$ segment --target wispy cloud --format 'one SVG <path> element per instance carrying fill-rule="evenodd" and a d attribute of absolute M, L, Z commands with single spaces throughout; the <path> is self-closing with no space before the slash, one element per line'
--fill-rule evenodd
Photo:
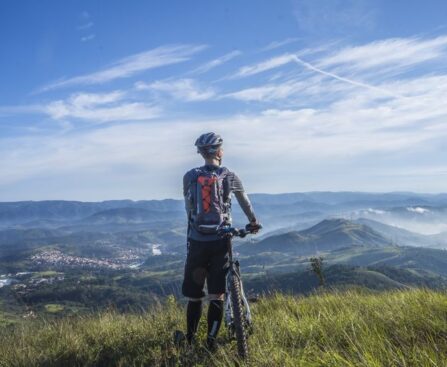
<path fill-rule="evenodd" d="M 136 102 L 128 102 L 122 101 L 126 94 L 121 91 L 113 91 L 115 92 L 101 94 L 81 93 L 74 94 L 66 100 L 62 100 L 54 101 L 43 107 L 41 110 L 55 120 L 72 119 L 78 119 L 101 123 L 115 121 L 144 120 L 152 119 L 159 116 L 160 112 L 159 108 L 147 104 Z"/>
<path fill-rule="evenodd" d="M 82 24 L 78 26 L 77 25 L 77 29 L 81 31 L 89 29 L 94 26 L 94 23 L 91 21 L 90 20 L 89 22 Z"/>
<path fill-rule="evenodd" d="M 91 18 L 91 17 L 90 13 L 86 10 L 83 10 L 80 15 L 80 18 L 84 20 L 87 20 Z"/>
<path fill-rule="evenodd" d="M 92 40 L 97 36 L 94 34 L 89 34 L 89 35 L 81 37 L 81 42 L 87 42 Z"/>
<path fill-rule="evenodd" d="M 86 42 L 90 41 L 94 39 L 96 35 L 93 32 L 92 28 L 94 27 L 94 23 L 91 19 L 91 16 L 89 12 L 85 11 L 83 11 L 80 16 L 80 18 L 81 24 L 80 24 L 76 27 L 77 31 L 83 34 L 80 38 L 81 43 L 82 42 Z"/>
<path fill-rule="evenodd" d="M 287 39 L 280 41 L 274 41 L 270 43 L 266 46 L 261 49 L 260 51 L 264 52 L 265 51 L 270 51 L 284 46 L 295 42 L 299 41 L 299 38 L 287 38 Z"/>
<path fill-rule="evenodd" d="M 96 187 L 104 182 L 104 178 L 121 184 L 113 186 L 107 194 L 90 186 L 86 188 L 94 199 L 129 196 L 135 198 L 146 197 L 148 177 L 156 171 L 160 178 L 149 189 L 162 197 L 182 195 L 174 181 L 173 176 L 199 162 L 193 148 L 194 138 L 204 131 L 216 130 L 223 135 L 226 146 L 225 164 L 244 171 L 249 180 L 244 182 L 250 191 L 284 191 L 310 189 L 371 189 L 378 190 L 427 188 L 432 191 L 446 186 L 445 175 L 436 171 L 429 178 L 419 173 L 416 184 L 396 176 L 395 167 L 407 172 L 417 172 L 422 166 L 441 167 L 447 131 L 447 103 L 447 75 L 441 66 L 435 74 L 431 65 L 441 65 L 447 54 L 444 37 L 422 39 L 413 37 L 405 39 L 389 39 L 361 45 L 341 48 L 338 43 L 316 52 L 312 49 L 281 54 L 235 69 L 236 79 L 210 85 L 206 78 L 169 78 L 135 83 L 131 91 L 113 90 L 107 93 L 78 93 L 43 105 L 0 107 L 0 114 L 17 113 L 43 113 L 51 118 L 51 123 L 116 122 L 112 124 L 85 124 L 83 129 L 74 129 L 34 138 L 30 135 L 13 138 L 3 137 L 0 146 L 1 194 L 7 189 L 13 193 L 17 184 L 39 177 L 54 177 L 66 183 L 68 177 L 89 176 Z M 204 118 L 199 120 L 191 118 L 192 105 L 182 109 L 182 102 L 221 100 L 226 109 L 223 115 L 213 109 L 199 110 Z M 169 109 L 158 110 L 168 98 L 175 101 L 175 114 L 169 116 Z M 258 180 L 259 161 L 263 162 L 264 177 L 276 177 L 275 180 Z M 80 195 L 75 184 L 64 191 Z M 166 151 L 166 143 L 173 147 L 174 160 Z M 322 172 L 331 177 L 330 183 L 324 182 Z M 296 174 L 290 175 L 290 166 L 296 167 Z M 308 177 L 304 187 L 302 176 Z"/>
<path fill-rule="evenodd" d="M 297 52 L 290 53 L 290 52 L 281 54 L 259 62 L 255 63 L 251 65 L 246 65 L 241 67 L 232 75 L 227 78 L 228 79 L 242 78 L 254 75 L 271 70 L 276 69 L 293 62 L 296 61 L 296 57 L 311 56 L 315 57 L 316 54 L 320 54 L 325 53 L 332 48 L 338 44 L 334 41 L 329 43 L 328 43 L 311 48 L 302 49 Z M 291 41 L 287 43 L 294 42 Z"/>
<path fill-rule="evenodd" d="M 242 78 L 281 68 L 291 63 L 298 64 L 308 70 L 353 86 L 369 89 L 383 96 L 398 98 L 404 98 L 404 96 L 380 86 L 386 78 L 395 78 L 397 74 L 405 74 L 411 67 L 429 62 L 436 62 L 440 63 L 447 62 L 447 36 L 425 39 L 416 38 L 396 39 L 389 39 L 373 42 L 365 45 L 345 47 L 337 51 L 329 51 L 321 53 L 324 49 L 315 52 L 311 50 L 304 50 L 297 53 L 287 53 L 273 57 L 255 64 L 241 67 L 231 78 Z M 272 84 L 245 88 L 241 90 L 226 95 L 243 100 L 255 100 L 284 98 L 296 92 L 296 86 L 303 87 L 303 82 L 307 77 L 302 75 L 299 82 L 288 80 Z M 303 60 L 301 56 L 306 54 L 313 57 L 311 62 Z M 376 81 L 378 74 L 382 76 L 380 84 Z"/>
<path fill-rule="evenodd" d="M 206 73 L 207 72 L 212 69 L 221 65 L 242 54 L 242 52 L 235 50 L 220 57 L 210 61 L 200 66 L 192 71 L 191 73 L 198 74 Z"/>
<path fill-rule="evenodd" d="M 441 58 L 446 62 L 447 40 L 447 36 L 442 36 L 430 39 L 410 38 L 396 38 L 377 41 L 364 45 L 353 47 L 347 47 L 330 55 L 319 62 L 319 67 L 336 66 L 344 66 L 354 71 L 359 70 L 365 70 L 371 68 L 379 68 L 387 66 L 393 66 L 393 68 L 400 68 L 404 66 L 414 65 Z"/>
<path fill-rule="evenodd" d="M 294 80 L 289 81 L 278 83 L 271 83 L 255 87 L 246 88 L 226 94 L 225 97 L 237 99 L 243 101 L 271 102 L 277 100 L 283 100 L 297 94 L 301 91 L 304 92 L 308 84 Z"/>
<path fill-rule="evenodd" d="M 213 88 L 201 86 L 195 79 L 176 79 L 174 80 L 168 80 L 158 81 L 151 83 L 137 82 L 135 86 L 137 90 L 149 90 L 167 93 L 176 99 L 187 102 L 208 100 L 215 97 L 216 93 Z"/>
<path fill-rule="evenodd" d="M 130 77 L 138 73 L 151 69 L 161 67 L 167 65 L 179 63 L 189 60 L 191 56 L 207 47 L 203 45 L 171 45 L 169 46 L 163 46 L 147 51 L 129 56 L 119 60 L 108 67 L 96 72 L 54 82 L 42 87 L 39 91 L 46 91 L 69 86 L 80 85 L 102 84 L 117 79 Z"/>
<path fill-rule="evenodd" d="M 367 0 L 344 0 L 338 1 L 316 0 L 293 0 L 294 14 L 299 27 L 304 31 L 314 34 L 330 34 L 332 38 L 334 35 L 349 34 L 356 30 L 360 29 L 364 32 L 373 29 L 379 12 L 375 3 Z"/>
<path fill-rule="evenodd" d="M 390 96 L 397 98 L 402 98 L 402 96 L 397 95 L 385 89 L 366 83 L 343 77 L 333 73 L 325 71 L 309 63 L 302 60 L 298 57 L 295 56 L 295 60 L 297 63 L 302 65 L 310 70 L 314 71 L 318 73 L 338 80 L 356 86 L 373 90 L 382 94 Z"/>
<path fill-rule="evenodd" d="M 225 96 L 238 99 L 245 101 L 270 101 L 274 100 L 285 99 L 293 95 L 298 95 L 300 92 L 302 95 L 317 94 L 326 94 L 330 92 L 339 92 L 344 89 L 336 85 L 326 85 L 326 87 L 316 88 L 316 85 L 322 85 L 322 80 L 308 77 L 302 77 L 298 79 L 295 79 L 248 88 L 226 94 Z M 272 62 L 266 62 L 252 68 L 250 72 L 255 73 L 271 69 L 277 67 L 286 63 L 293 62 L 306 68 L 306 69 L 321 75 L 355 87 L 365 88 L 375 92 L 380 96 L 385 96 L 397 98 L 404 98 L 403 96 L 381 87 L 337 75 L 337 74 L 323 70 L 303 60 L 295 55 L 287 55 L 287 57 L 277 58 Z"/>
<path fill-rule="evenodd" d="M 274 57 L 256 64 L 242 67 L 231 77 L 234 78 L 239 78 L 246 77 L 261 73 L 269 70 L 274 69 L 289 63 L 295 61 L 295 55 L 287 53 L 279 56 Z"/>
<path fill-rule="evenodd" d="M 366 160 L 373 159 L 377 175 L 390 168 L 379 160 L 403 159 L 398 162 L 401 169 L 413 169 L 408 157 L 417 152 L 423 156 L 428 143 L 433 149 L 447 137 L 447 127 L 432 131 L 426 128 L 435 124 L 435 120 L 425 120 L 424 112 L 441 107 L 444 113 L 439 120 L 447 116 L 447 108 L 432 94 L 427 105 L 411 109 L 412 100 L 391 100 L 385 104 L 359 104 L 355 96 L 323 108 L 313 108 L 282 110 L 267 110 L 262 113 L 246 114 L 236 114 L 226 118 L 208 117 L 205 122 L 185 118 L 148 124 L 142 123 L 129 123 L 125 125 L 105 125 L 93 130 L 83 130 L 72 134 L 32 138 L 24 137 L 2 141 L 0 152 L 2 156 L 0 184 L 4 187 L 41 175 L 66 179 L 65 195 L 80 195 L 75 185 L 66 180 L 68 176 L 88 176 L 96 185 L 105 183 L 104 176 L 110 182 L 119 182 L 120 185 L 111 186 L 110 192 L 98 192 L 91 186 L 89 194 L 97 200 L 118 197 L 144 198 L 147 193 L 147 180 L 156 171 L 160 180 L 151 183 L 150 189 L 161 197 L 182 195 L 175 184 L 165 184 L 172 181 L 172 172 L 181 172 L 199 162 L 193 148 L 194 138 L 204 131 L 215 130 L 222 134 L 228 147 L 225 162 L 235 169 L 243 170 L 248 179 L 244 182 L 250 191 L 290 191 L 290 184 L 301 185 L 303 175 L 321 178 L 318 172 L 324 171 L 334 179 L 328 187 L 319 183 L 318 189 L 338 188 L 370 188 L 358 178 L 372 173 L 363 167 Z M 79 97 L 83 105 L 121 99 L 120 92 L 109 96 Z M 257 179 L 259 161 L 263 161 L 263 175 L 268 176 L 288 175 L 287 185 L 281 185 L 282 180 L 269 181 Z M 413 129 L 392 129 L 398 119 L 408 124 L 419 122 Z M 180 159 L 172 159 L 172 155 L 166 155 L 167 144 L 174 149 L 173 154 Z M 289 175 L 291 165 L 297 168 L 301 175 Z M 348 174 L 353 186 L 339 178 Z M 122 175 L 123 171 L 130 171 L 133 175 Z M 310 188 L 314 183 L 311 178 L 307 184 Z M 402 182 L 398 188 L 406 188 Z M 415 119 L 415 110 L 420 112 Z M 360 180 L 356 187 L 355 179 Z M 262 150 L 258 145 L 262 141 Z"/>

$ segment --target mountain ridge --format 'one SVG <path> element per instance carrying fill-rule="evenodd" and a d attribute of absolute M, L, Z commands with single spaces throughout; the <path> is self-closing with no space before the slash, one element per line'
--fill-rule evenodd
<path fill-rule="evenodd" d="M 259 252 L 274 251 L 288 252 L 303 255 L 320 251 L 334 250 L 343 247 L 349 247 L 359 245 L 363 245 L 375 247 L 384 247 L 391 244 L 391 241 L 369 227 L 364 225 L 355 223 L 341 218 L 335 218 L 333 219 L 326 219 L 307 229 L 300 231 L 292 231 L 287 233 L 271 236 L 253 244 L 245 244 L 240 247 L 240 252 Z"/>

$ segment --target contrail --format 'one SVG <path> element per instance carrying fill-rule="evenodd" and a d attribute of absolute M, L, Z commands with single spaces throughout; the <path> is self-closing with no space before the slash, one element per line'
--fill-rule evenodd
<path fill-rule="evenodd" d="M 300 59 L 298 56 L 294 55 L 293 60 L 298 63 L 302 65 L 310 70 L 314 71 L 323 75 L 328 76 L 337 80 L 361 87 L 380 92 L 386 94 L 395 98 L 405 98 L 405 97 L 391 92 L 385 89 L 384 89 L 364 83 L 353 80 L 339 76 L 335 74 L 325 71 L 316 67 L 311 64 Z"/>

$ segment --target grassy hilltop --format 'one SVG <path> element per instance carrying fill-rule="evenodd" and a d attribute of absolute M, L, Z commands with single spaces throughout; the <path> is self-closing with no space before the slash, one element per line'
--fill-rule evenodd
<path fill-rule="evenodd" d="M 255 330 L 250 339 L 251 360 L 246 365 L 261 366 L 447 366 L 447 293 L 417 289 L 392 291 L 379 293 L 351 290 L 343 292 L 321 292 L 308 297 L 296 297 L 281 295 L 266 297 L 253 305 Z M 175 349 L 172 342 L 172 334 L 175 329 L 182 328 L 185 322 L 183 309 L 171 298 L 164 304 L 144 315 L 119 314 L 108 312 L 85 317 L 67 318 L 53 322 L 36 321 L 9 328 L 0 329 L 0 366 L 229 366 L 237 364 L 235 343 L 226 339 L 225 332 L 221 332 L 220 349 L 212 356 L 200 346 L 195 354 Z M 200 331 L 202 339 L 205 333 L 205 323 L 202 319 Z"/>

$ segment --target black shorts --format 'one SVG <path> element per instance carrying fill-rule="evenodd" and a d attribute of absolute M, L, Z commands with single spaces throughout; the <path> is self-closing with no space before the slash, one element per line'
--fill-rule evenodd
<path fill-rule="evenodd" d="M 218 294 L 225 293 L 225 279 L 227 270 L 229 265 L 228 262 L 229 257 L 228 252 L 228 247 L 230 239 L 224 239 L 212 241 L 197 241 L 189 239 L 187 246 L 187 256 L 185 265 L 184 278 L 182 288 L 182 292 L 185 297 L 196 298 L 201 298 L 205 296 L 204 290 L 205 278 L 207 283 L 208 294 Z"/>

